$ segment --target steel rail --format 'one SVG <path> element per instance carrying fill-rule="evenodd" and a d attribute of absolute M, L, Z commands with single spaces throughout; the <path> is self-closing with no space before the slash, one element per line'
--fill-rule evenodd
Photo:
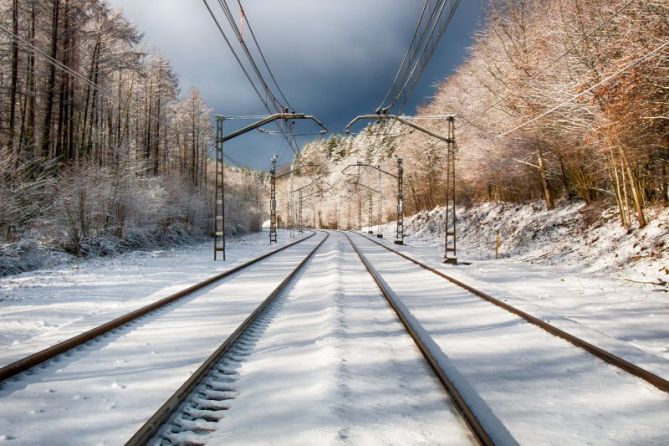
<path fill-rule="evenodd" d="M 316 252 L 328 238 L 329 234 L 325 232 L 325 237 L 316 246 L 291 272 L 272 292 L 242 323 L 200 366 L 181 386 L 127 442 L 125 446 L 137 446 L 147 444 L 178 409 L 181 405 L 198 386 L 214 366 L 218 363 L 234 344 L 274 300 L 289 284 L 292 280 L 303 268 Z"/>
<path fill-rule="evenodd" d="M 0 382 L 11 378 L 59 355 L 88 342 L 115 329 L 191 294 L 217 281 L 242 270 L 267 258 L 314 236 L 314 233 L 245 262 L 233 268 L 213 276 L 178 292 L 147 305 L 66 340 L 0 368 Z"/>
<path fill-rule="evenodd" d="M 553 335 L 562 339 L 582 349 L 604 361 L 628 373 L 638 377 L 664 392 L 669 392 L 669 384 L 668 380 L 584 340 L 542 320 L 501 300 L 464 283 L 453 277 L 433 267 L 410 256 L 389 247 L 382 243 L 368 237 L 363 234 L 358 234 L 363 238 L 380 246 L 400 256 L 466 290 L 480 298 L 515 315 Z"/>
<path fill-rule="evenodd" d="M 381 292 L 408 332 L 453 401 L 454 404 L 463 417 L 466 423 L 479 443 L 485 446 L 493 446 L 495 443 L 461 393 L 441 365 L 436 357 L 426 344 L 425 340 L 414 326 L 408 316 L 397 304 L 393 298 L 393 292 L 373 267 L 367 258 L 359 249 L 347 233 L 343 233 L 360 259 L 367 270 L 374 280 Z"/>

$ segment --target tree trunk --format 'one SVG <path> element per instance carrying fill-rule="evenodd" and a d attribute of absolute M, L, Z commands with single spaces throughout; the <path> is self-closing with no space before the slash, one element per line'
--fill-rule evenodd
<path fill-rule="evenodd" d="M 630 188 L 632 193 L 632 198 L 634 202 L 636 216 L 641 228 L 645 227 L 647 223 L 643 211 L 642 197 L 638 183 L 630 167 L 629 163 L 622 147 L 619 147 L 619 150 L 623 164 L 623 168 L 627 174 L 629 181 Z"/>
<path fill-rule="evenodd" d="M 40 156 L 47 158 L 50 156 L 51 146 L 52 111 L 54 99 L 55 81 L 56 74 L 54 65 L 50 63 L 46 92 L 46 100 L 44 122 L 40 144 Z M 52 0 L 52 17 L 51 46 L 50 57 L 56 60 L 58 46 L 59 20 L 60 0 Z"/>
<path fill-rule="evenodd" d="M 547 207 L 549 210 L 554 208 L 554 203 L 552 195 L 548 181 L 546 172 L 544 162 L 542 151 L 540 146 L 537 146 L 536 152 L 537 156 L 537 160 L 540 173 L 544 196 Z"/>
<path fill-rule="evenodd" d="M 17 164 L 19 161 L 19 157 L 18 148 L 15 148 L 14 140 L 15 136 L 16 101 L 18 78 L 18 42 L 16 39 L 12 39 L 11 51 L 12 53 L 11 59 L 12 61 L 11 72 L 10 101 L 10 107 L 8 145 L 10 152 L 17 151 L 16 155 Z M 18 36 L 19 29 L 18 12 L 18 0 L 13 0 L 12 13 L 12 32 Z"/>

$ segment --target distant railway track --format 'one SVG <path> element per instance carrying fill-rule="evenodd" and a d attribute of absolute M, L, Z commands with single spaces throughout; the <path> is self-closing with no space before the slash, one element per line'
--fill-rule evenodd
<path fill-rule="evenodd" d="M 156 440 L 160 445 L 164 439 L 169 443 L 197 445 L 206 443 L 190 439 L 177 439 L 181 433 L 205 433 L 214 429 L 212 425 L 222 417 L 222 412 L 227 409 L 225 401 L 232 398 L 235 390 L 226 385 L 230 375 L 224 364 L 227 355 L 235 349 L 248 351 L 247 338 L 253 335 L 253 331 L 268 308 L 286 288 L 329 237 L 327 232 L 325 236 L 309 253 L 274 289 L 237 328 L 198 368 L 179 388 L 144 424 L 127 442 L 125 446 L 140 446 Z M 171 422 L 171 426 L 166 425 Z"/>
<path fill-rule="evenodd" d="M 180 291 L 87 331 L 0 368 L 0 382 L 10 379 L 71 350 L 103 336 L 146 315 L 163 308 L 168 305 L 191 295 L 195 292 L 215 283 L 220 280 L 241 271 L 314 236 L 315 232 L 307 236 L 268 252 L 221 273 L 215 275 Z"/>
<path fill-rule="evenodd" d="M 406 254 L 396 250 L 376 240 L 361 234 L 357 234 L 362 238 L 379 246 L 403 258 L 469 292 L 475 296 L 523 319 L 533 325 L 552 335 L 560 338 L 612 365 L 649 383 L 664 392 L 669 392 L 669 381 L 664 378 L 653 373 L 582 339 L 509 304 L 469 285 L 437 269 Z"/>

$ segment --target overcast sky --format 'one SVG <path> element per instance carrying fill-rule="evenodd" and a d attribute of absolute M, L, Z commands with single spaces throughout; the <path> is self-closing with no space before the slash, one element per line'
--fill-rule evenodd
<path fill-rule="evenodd" d="M 262 49 L 284 93 L 297 111 L 315 115 L 333 132 L 342 133 L 344 127 L 355 115 L 374 111 L 390 86 L 412 36 L 424 0 L 243 0 L 242 4 Z M 183 94 L 192 86 L 196 86 L 215 113 L 227 115 L 264 114 L 263 106 L 237 64 L 201 0 L 108 0 L 113 6 L 122 8 L 127 16 L 145 35 L 145 43 L 169 59 L 180 79 Z M 465 58 L 472 34 L 482 19 L 486 0 L 463 0 L 454 18 L 405 110 L 407 114 L 413 113 L 417 104 L 424 102 L 432 95 L 434 83 L 446 77 Z M 282 138 L 254 132 L 226 145 L 225 150 L 237 160 L 255 168 L 268 169 L 272 153 L 281 154 L 280 164 L 289 162 L 291 155 Z M 314 127 L 306 123 L 299 126 L 298 132 L 311 133 Z M 302 144 L 314 136 L 299 138 Z M 218 2 L 210 0 L 212 7 Z"/>

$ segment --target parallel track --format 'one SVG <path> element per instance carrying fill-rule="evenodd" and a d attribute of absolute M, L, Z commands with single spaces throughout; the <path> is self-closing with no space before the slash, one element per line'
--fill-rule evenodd
<path fill-rule="evenodd" d="M 285 290 L 292 280 L 303 268 L 328 238 L 329 234 L 325 232 L 325 237 L 314 248 L 271 293 L 240 325 L 200 366 L 188 379 L 154 414 L 127 442 L 125 446 L 132 446 L 145 445 L 156 436 L 161 428 L 189 398 L 219 363 L 235 344 L 252 326 L 281 292 Z M 200 413 L 199 417 L 207 417 Z"/>
<path fill-rule="evenodd" d="M 408 332 L 449 395 L 479 444 L 486 446 L 492 446 L 496 444 L 493 440 L 491 434 L 486 430 L 481 421 L 446 371 L 441 365 L 438 358 L 434 354 L 429 345 L 429 337 L 420 331 L 418 325 L 387 284 L 356 245 L 348 234 L 344 234 L 367 270 L 373 278 L 381 292 Z"/>
<path fill-rule="evenodd" d="M 389 247 L 384 244 L 366 236 L 357 234 L 361 237 L 409 261 L 462 288 L 476 296 L 523 319 L 529 323 L 538 327 L 552 335 L 567 341 L 606 362 L 628 373 L 640 378 L 664 392 L 669 392 L 669 381 L 624 359 L 554 326 L 505 302 L 460 281 L 431 266 L 412 257 Z"/>
<path fill-rule="evenodd" d="M 224 278 L 236 273 L 314 236 L 316 232 L 243 263 L 231 269 L 211 277 L 171 295 L 80 334 L 0 368 L 0 381 L 4 381 L 52 359 L 57 356 L 104 335 L 139 318 L 166 306 Z"/>

